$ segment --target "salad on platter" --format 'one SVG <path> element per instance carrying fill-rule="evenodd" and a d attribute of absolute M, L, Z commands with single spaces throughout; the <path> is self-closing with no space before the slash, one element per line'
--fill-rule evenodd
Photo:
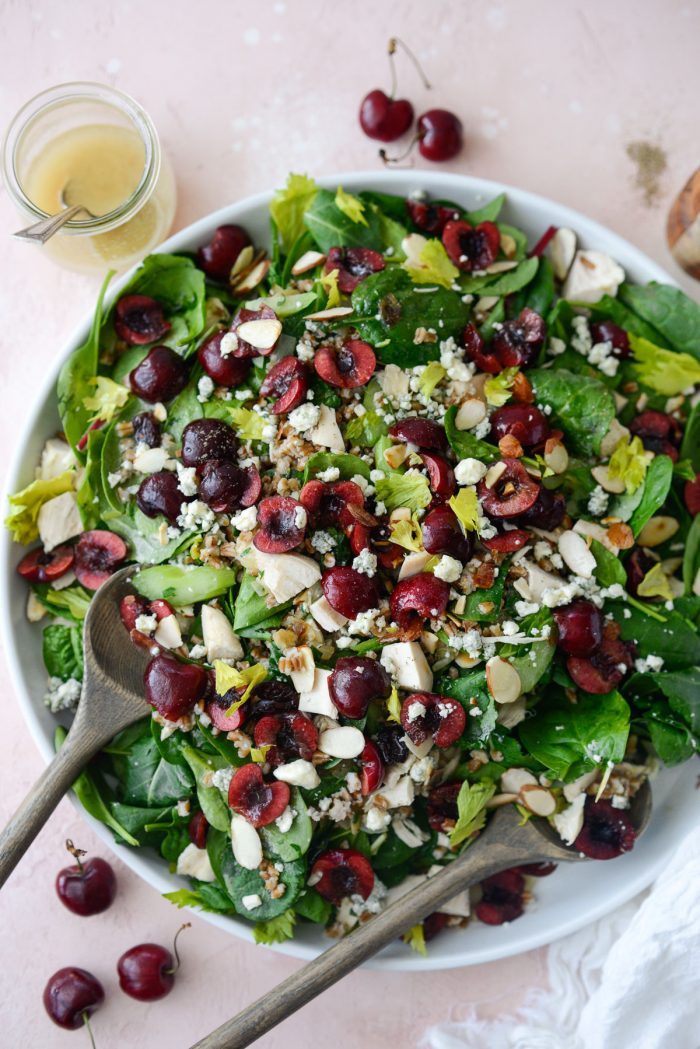
<path fill-rule="evenodd" d="M 269 241 L 255 245 L 241 226 L 222 225 L 195 254 L 150 255 L 108 309 L 101 291 L 90 335 L 61 369 L 57 393 L 62 430 L 46 442 L 33 482 L 12 496 L 7 524 L 17 542 L 31 546 L 17 566 L 28 585 L 27 616 L 42 629 L 48 705 L 57 714 L 77 704 L 82 679 L 82 623 L 93 594 L 118 566 L 134 563 L 133 590 L 119 610 L 134 643 L 148 650 L 143 720 L 116 736 L 75 784 L 78 798 L 125 845 L 156 850 L 185 881 L 171 901 L 249 920 L 257 942 L 282 942 L 309 921 L 340 937 L 469 847 L 497 806 L 516 805 L 523 820 L 547 819 L 565 842 L 590 858 L 612 859 L 635 845 L 629 800 L 660 764 L 677 765 L 697 754 L 700 690 L 700 307 L 672 285 L 633 285 L 613 257 L 578 244 L 575 230 L 549 228 L 533 246 L 521 230 L 500 220 L 503 195 L 470 212 L 450 201 L 321 188 L 307 176 L 293 175 L 271 201 Z M 404 937 L 417 950 L 444 927 L 513 921 L 521 914 L 541 866 L 508 870 L 463 893 Z"/>

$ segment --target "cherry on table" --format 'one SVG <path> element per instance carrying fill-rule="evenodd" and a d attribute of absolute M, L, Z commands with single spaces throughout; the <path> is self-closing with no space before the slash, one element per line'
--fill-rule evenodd
<path fill-rule="evenodd" d="M 112 903 L 116 895 L 117 883 L 113 868 L 108 862 L 99 857 L 94 857 L 82 862 L 85 851 L 75 847 L 69 838 L 66 842 L 66 848 L 74 856 L 76 863 L 59 871 L 55 883 L 57 895 L 66 908 L 80 916 L 91 916 L 105 911 Z"/>
<path fill-rule="evenodd" d="M 414 117 L 413 107 L 408 99 L 395 99 L 397 86 L 394 56 L 399 45 L 411 60 L 421 77 L 426 88 L 431 88 L 417 59 L 406 45 L 397 38 L 390 38 L 388 46 L 388 54 L 392 81 L 390 95 L 380 89 L 374 89 L 365 96 L 360 106 L 359 121 L 363 131 L 368 137 L 385 142 L 390 142 L 399 138 L 411 127 Z"/>
<path fill-rule="evenodd" d="M 67 1030 L 76 1030 L 83 1026 L 89 1027 L 89 1018 L 104 1000 L 104 990 L 100 982 L 88 971 L 78 967 L 66 967 L 57 971 L 49 978 L 43 993 L 43 1003 L 47 1013 L 54 1023 Z"/>
<path fill-rule="evenodd" d="M 442 109 L 432 109 L 419 116 L 417 126 L 418 130 L 419 150 L 422 156 L 429 160 L 436 162 L 442 162 L 453 158 L 461 151 L 463 144 L 463 130 L 461 122 L 457 116 L 450 111 Z"/>
<path fill-rule="evenodd" d="M 173 945 L 175 960 L 171 951 L 160 945 L 152 943 L 139 944 L 126 951 L 119 959 L 117 965 L 120 987 L 126 994 L 140 1001 L 155 1001 L 165 996 L 171 991 L 175 981 L 175 976 L 180 966 L 180 959 L 177 948 L 177 941 L 183 930 L 190 927 L 192 923 L 184 923 L 176 934 Z"/>

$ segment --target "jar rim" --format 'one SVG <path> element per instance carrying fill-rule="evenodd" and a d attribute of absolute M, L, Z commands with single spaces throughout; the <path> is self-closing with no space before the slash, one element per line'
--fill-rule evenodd
<path fill-rule="evenodd" d="M 49 217 L 49 213 L 40 208 L 25 193 L 17 169 L 18 152 L 25 132 L 32 122 L 59 105 L 76 101 L 96 101 L 120 110 L 139 134 L 145 150 L 144 167 L 138 184 L 128 197 L 116 207 L 103 215 L 82 219 L 72 219 L 65 224 L 63 231 L 77 235 L 92 235 L 109 231 L 127 221 L 147 201 L 155 187 L 160 170 L 161 158 L 160 145 L 156 129 L 147 113 L 131 96 L 107 85 L 89 81 L 65 82 L 40 92 L 27 101 L 15 115 L 6 133 L 2 147 L 2 168 L 5 185 L 16 204 L 37 221 Z"/>

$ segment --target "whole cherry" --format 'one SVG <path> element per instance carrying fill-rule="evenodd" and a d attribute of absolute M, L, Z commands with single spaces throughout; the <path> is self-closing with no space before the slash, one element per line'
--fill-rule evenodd
<path fill-rule="evenodd" d="M 57 971 L 49 978 L 43 993 L 43 1003 L 47 1013 L 54 1023 L 68 1030 L 75 1030 L 83 1026 L 89 1027 L 89 1018 L 104 1000 L 104 990 L 101 984 L 90 972 L 78 967 L 66 967 Z"/>
<path fill-rule="evenodd" d="M 154 943 L 145 943 L 137 945 L 126 951 L 119 959 L 117 965 L 120 987 L 126 994 L 140 1001 L 154 1001 L 166 996 L 172 989 L 175 981 L 175 976 L 180 966 L 180 959 L 177 948 L 177 941 L 183 930 L 190 927 L 192 923 L 184 923 L 174 937 L 173 950 L 175 956 L 166 948 Z"/>
<path fill-rule="evenodd" d="M 398 45 L 408 54 L 419 73 L 426 87 L 430 87 L 416 58 L 403 42 L 395 38 L 391 38 L 388 45 L 388 52 L 392 81 L 390 95 L 380 89 L 374 89 L 363 98 L 359 113 L 359 121 L 363 131 L 368 137 L 384 142 L 392 142 L 399 138 L 411 127 L 414 117 L 413 105 L 406 99 L 395 99 L 397 86 L 394 57 Z"/>
<path fill-rule="evenodd" d="M 442 162 L 453 158 L 461 151 L 463 143 L 463 130 L 461 122 L 457 116 L 448 110 L 440 109 L 431 109 L 420 116 L 417 123 L 418 131 L 419 151 L 424 158 L 436 162 Z"/>
<path fill-rule="evenodd" d="M 86 851 L 75 847 L 69 838 L 66 842 L 66 849 L 75 857 L 76 863 L 59 871 L 55 884 L 57 894 L 62 903 L 73 913 L 83 916 L 95 915 L 108 909 L 114 900 L 117 888 L 117 883 L 113 868 L 108 862 L 99 857 L 93 857 L 82 863 Z"/>

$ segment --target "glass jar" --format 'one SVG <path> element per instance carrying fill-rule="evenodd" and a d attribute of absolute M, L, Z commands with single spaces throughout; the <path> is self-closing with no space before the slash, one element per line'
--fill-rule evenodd
<path fill-rule="evenodd" d="M 93 215 L 80 213 L 44 244 L 43 251 L 62 266 L 83 272 L 103 272 L 108 268 L 122 270 L 138 261 L 165 238 L 172 224 L 177 199 L 171 166 L 161 151 L 157 133 L 148 115 L 132 98 L 114 89 L 94 82 L 62 84 L 36 95 L 16 115 L 6 135 L 3 150 L 4 181 L 26 225 L 41 220 L 68 205 L 84 204 Z"/>

